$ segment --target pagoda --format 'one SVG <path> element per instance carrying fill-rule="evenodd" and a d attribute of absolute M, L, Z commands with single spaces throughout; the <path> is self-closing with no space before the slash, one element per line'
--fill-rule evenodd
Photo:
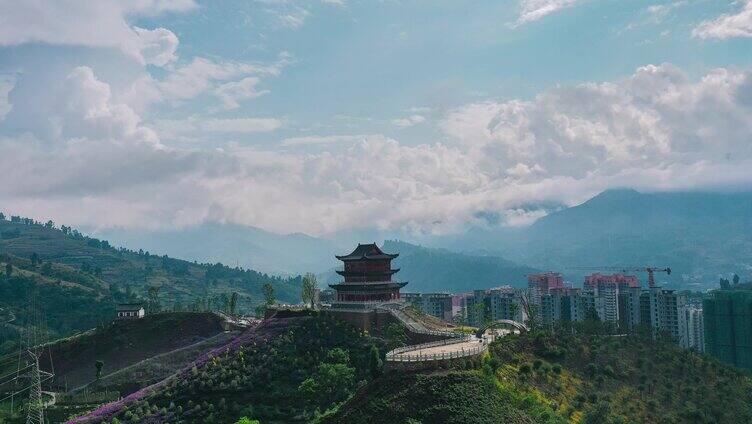
<path fill-rule="evenodd" d="M 343 282 L 329 286 L 336 291 L 335 302 L 379 302 L 400 300 L 400 289 L 408 283 L 392 281 L 392 275 L 400 270 L 391 268 L 391 262 L 399 254 L 389 254 L 382 251 L 375 243 L 369 244 L 359 244 L 352 253 L 344 256 L 334 256 L 339 260 L 343 261 L 344 265 L 343 269 L 335 271 L 345 278 Z"/>

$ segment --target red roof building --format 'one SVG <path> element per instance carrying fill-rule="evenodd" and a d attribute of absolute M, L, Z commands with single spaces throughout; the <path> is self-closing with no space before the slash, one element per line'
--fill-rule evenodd
<path fill-rule="evenodd" d="M 595 273 L 585 277 L 584 286 L 585 289 L 595 289 L 604 290 L 605 287 L 618 287 L 619 289 L 632 288 L 640 288 L 640 283 L 636 276 L 622 274 L 618 273 L 611 275 Z"/>
<path fill-rule="evenodd" d="M 391 262 L 399 254 L 389 254 L 382 251 L 374 242 L 370 244 L 359 244 L 354 251 L 347 255 L 334 257 L 344 262 L 343 269 L 335 271 L 344 278 L 343 282 L 329 286 L 336 291 L 335 302 L 374 302 L 394 300 L 400 299 L 400 289 L 408 283 L 392 281 L 392 276 L 400 269 L 392 269 Z"/>

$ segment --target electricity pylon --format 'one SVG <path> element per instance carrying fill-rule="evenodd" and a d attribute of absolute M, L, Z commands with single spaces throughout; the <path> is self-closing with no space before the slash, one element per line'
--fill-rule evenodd
<path fill-rule="evenodd" d="M 26 424 L 44 424 L 44 406 L 42 398 L 40 373 L 38 357 L 30 349 L 28 352 L 32 359 L 32 368 L 30 371 L 31 383 L 29 396 L 28 409 Z"/>

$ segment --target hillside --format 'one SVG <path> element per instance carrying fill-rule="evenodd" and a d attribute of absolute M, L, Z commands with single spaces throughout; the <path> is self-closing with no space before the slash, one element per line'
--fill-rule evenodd
<path fill-rule="evenodd" d="M 563 424 L 573 422 L 585 424 L 650 423 L 703 423 L 732 424 L 752 421 L 752 380 L 748 375 L 714 360 L 701 357 L 665 341 L 657 341 L 638 335 L 623 337 L 534 333 L 527 335 L 506 337 L 493 343 L 481 370 L 424 372 L 415 374 L 395 373 L 374 381 L 322 422 L 330 423 L 404 422 L 409 423 L 484 423 L 489 422 Z"/>
<path fill-rule="evenodd" d="M 526 413 L 514 407 L 508 398 L 501 393 L 490 380 L 477 371 L 448 371 L 444 372 L 426 373 L 390 374 L 373 382 L 361 391 L 336 413 L 321 421 L 326 424 L 367 424 L 377 422 L 418 424 L 416 423 L 457 424 L 471 423 L 484 424 L 500 423 L 512 424 L 532 424 L 536 421 Z"/>
<path fill-rule="evenodd" d="M 662 274 L 659 279 L 679 288 L 702 290 L 717 282 L 718 276 L 736 272 L 746 279 L 752 275 L 752 192 L 736 193 L 669 192 L 659 193 L 640 193 L 633 190 L 608 190 L 577 206 L 560 210 L 542 218 L 529 227 L 493 230 L 475 229 L 464 235 L 435 239 L 432 243 L 463 251 L 496 253 L 512 260 L 539 268 L 562 270 L 571 281 L 580 282 L 585 273 L 567 268 L 581 266 L 669 266 L 675 271 L 670 278 Z"/>
<path fill-rule="evenodd" d="M 181 348 L 212 337 L 223 332 L 222 319 L 213 313 L 171 312 L 150 315 L 138 320 L 119 320 L 72 338 L 62 340 L 48 345 L 45 349 L 46 354 L 39 359 L 42 369 L 55 369 L 55 380 L 52 384 L 72 389 L 96 379 L 95 361 L 103 361 L 102 376 L 108 375 L 145 359 Z M 133 387 L 147 382 L 141 381 L 129 384 L 130 392 L 141 387 Z"/>
<path fill-rule="evenodd" d="M 383 346 L 381 341 L 364 335 L 350 327 L 330 318 L 306 315 L 265 320 L 260 326 L 247 330 L 227 344 L 202 355 L 191 365 L 169 378 L 79 418 L 75 422 L 96 423 L 116 418 L 122 423 L 161 422 L 210 423 L 224 423 L 233 422 L 243 415 L 258 419 L 264 423 L 278 423 L 309 422 L 320 411 L 345 400 L 360 386 L 370 380 L 369 367 L 369 353 L 372 346 Z"/>
<path fill-rule="evenodd" d="M 0 218 L 0 254 L 4 255 L 3 263 L 14 262 L 19 272 L 13 274 L 14 282 L 8 285 L 0 284 L 0 289 L 16 296 L 0 298 L 0 308 L 12 310 L 18 317 L 17 324 L 22 325 L 29 294 L 37 291 L 47 317 L 59 315 L 82 316 L 79 323 L 72 319 L 67 325 L 50 320 L 56 335 L 64 335 L 109 321 L 114 315 L 114 302 L 132 299 L 150 300 L 154 308 L 174 310 L 193 310 L 226 309 L 231 293 L 238 292 L 237 311 L 249 313 L 263 300 L 262 288 L 265 283 L 272 284 L 277 299 L 288 302 L 298 301 L 299 297 L 300 278 L 283 278 L 260 273 L 249 269 L 233 268 L 220 264 L 200 264 L 163 256 L 156 256 L 142 250 L 136 251 L 113 247 L 106 241 L 87 237 L 68 227 L 55 228 L 52 222 L 44 225 L 22 218 L 15 217 L 13 222 Z M 87 301 L 92 305 L 94 314 L 79 314 Z M 19 285 L 25 288 L 19 292 Z"/>

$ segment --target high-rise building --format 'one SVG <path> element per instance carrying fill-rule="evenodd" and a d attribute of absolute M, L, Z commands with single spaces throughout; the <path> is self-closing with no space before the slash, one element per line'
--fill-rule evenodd
<path fill-rule="evenodd" d="M 703 309 L 696 305 L 687 305 L 683 311 L 686 322 L 686 334 L 684 338 L 685 343 L 684 347 L 693 349 L 699 353 L 703 353 L 705 348 L 703 317 Z"/>
<path fill-rule="evenodd" d="M 686 297 L 677 293 L 673 290 L 662 289 L 655 287 L 643 291 L 640 296 L 640 324 L 652 328 L 655 333 L 661 332 L 667 334 L 678 343 L 683 346 L 687 345 L 686 335 L 687 331 L 687 326 L 686 315 L 683 313 L 686 306 Z"/>
<path fill-rule="evenodd" d="M 752 290 L 734 290 L 728 289 L 714 291 L 711 295 L 703 300 L 703 313 L 705 348 L 705 353 L 715 357 L 720 360 L 752 371 Z"/>
<path fill-rule="evenodd" d="M 549 271 L 545 273 L 528 275 L 528 290 L 530 302 L 535 305 L 541 306 L 541 297 L 552 290 L 563 289 L 565 288 L 563 277 L 561 273 Z"/>
<path fill-rule="evenodd" d="M 473 296 L 466 298 L 465 314 L 469 325 L 476 326 L 481 326 L 486 321 L 495 321 L 503 319 L 508 319 L 522 322 L 523 316 L 523 309 L 520 303 L 520 296 L 522 295 L 509 286 L 503 286 L 485 290 L 477 290 L 473 292 Z"/>

